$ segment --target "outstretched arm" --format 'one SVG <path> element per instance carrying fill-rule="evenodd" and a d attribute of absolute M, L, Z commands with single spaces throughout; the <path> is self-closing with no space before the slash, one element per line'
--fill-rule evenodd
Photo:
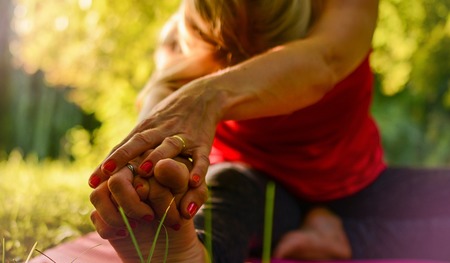
<path fill-rule="evenodd" d="M 347 76 L 360 64 L 371 48 L 371 43 L 377 19 L 378 9 L 378 0 L 329 0 L 323 2 L 316 19 L 306 37 L 274 48 L 265 53 L 255 57 L 213 76 L 208 76 L 201 80 L 204 84 L 199 86 L 206 88 L 213 87 L 222 91 L 224 101 L 221 107 L 220 119 L 229 119 L 236 120 L 287 114 L 315 103 L 323 97 L 338 82 Z"/>
<path fill-rule="evenodd" d="M 356 68 L 370 50 L 372 37 L 375 27 L 378 13 L 377 0 L 329 0 L 324 2 L 307 36 L 301 39 L 275 47 L 264 53 L 232 67 L 217 71 L 191 81 L 176 89 L 149 110 L 143 121 L 121 142 L 94 174 L 110 175 L 133 159 L 150 149 L 154 149 L 143 161 L 140 172 L 146 175 L 151 175 L 153 165 L 162 159 L 175 157 L 181 153 L 193 157 L 194 166 L 190 174 L 190 185 L 194 188 L 202 184 L 209 165 L 209 155 L 217 123 L 224 120 L 239 120 L 287 114 L 316 103 L 340 81 Z M 174 134 L 184 138 L 185 147 L 173 137 Z"/>

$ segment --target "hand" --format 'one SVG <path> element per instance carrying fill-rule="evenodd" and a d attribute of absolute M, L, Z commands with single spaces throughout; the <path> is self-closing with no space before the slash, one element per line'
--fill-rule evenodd
<path fill-rule="evenodd" d="M 178 208 L 177 212 L 185 219 L 189 219 L 193 217 L 199 208 L 207 199 L 207 187 L 205 181 L 198 188 L 189 188 L 189 171 L 192 167 L 192 164 L 187 158 L 177 157 L 173 159 L 164 159 L 158 162 L 154 170 L 154 176 L 149 178 L 138 176 L 134 177 L 134 187 L 138 193 L 140 199 L 150 205 L 155 212 L 157 217 L 161 218 L 167 207 L 167 203 L 174 198 L 175 201 L 173 206 Z M 175 213 L 171 209 L 168 214 L 169 222 L 178 223 L 173 221 L 177 219 Z M 130 214 L 135 214 L 134 209 L 138 206 L 130 206 Z M 120 196 L 114 196 L 117 198 L 127 198 L 127 195 Z"/>
<path fill-rule="evenodd" d="M 161 219 L 172 199 L 176 199 L 169 209 L 164 224 L 176 229 L 187 219 L 190 219 L 197 211 L 200 205 L 204 203 L 207 195 L 207 185 L 203 183 L 201 187 L 188 191 L 188 181 L 189 175 L 188 166 L 190 169 L 191 164 L 187 159 L 178 157 L 176 160 L 168 159 L 163 160 L 158 163 L 155 168 L 155 176 L 150 178 L 144 178 L 137 176 L 133 178 L 132 172 L 127 168 L 120 169 L 118 173 L 113 175 L 107 183 L 105 182 L 95 189 L 91 195 L 91 201 L 97 210 L 92 213 L 92 220 L 97 230 L 102 237 L 108 239 L 122 238 L 128 235 L 122 218 L 117 210 L 117 206 L 121 206 L 132 223 L 135 226 L 152 222 L 155 217 Z"/>
<path fill-rule="evenodd" d="M 145 202 L 141 201 L 138 194 L 134 189 L 132 184 L 133 176 L 131 172 L 128 168 L 123 168 L 113 177 L 116 181 L 120 181 L 122 186 L 121 188 L 122 192 L 127 192 L 127 198 L 123 200 L 119 198 L 120 204 L 116 201 L 114 197 L 111 193 L 108 185 L 108 181 L 103 182 L 91 193 L 90 200 L 96 209 L 91 215 L 91 219 L 97 231 L 102 238 L 107 239 L 113 239 L 126 237 L 128 234 L 125 224 L 121 215 L 118 210 L 119 205 L 126 208 L 129 206 L 133 206 L 139 213 L 148 216 L 142 216 L 142 221 L 152 221 L 154 217 L 154 211 Z M 138 224 L 138 220 L 132 219 L 131 217 L 138 218 L 137 214 L 128 213 L 130 225 L 134 228 Z"/>
<path fill-rule="evenodd" d="M 118 170 L 125 166 L 129 162 L 149 150 L 153 150 L 138 166 L 137 172 L 144 176 L 151 176 L 155 164 L 161 159 L 172 158 L 179 155 L 190 156 L 193 160 L 194 165 L 190 175 L 190 187 L 197 187 L 202 184 L 209 165 L 209 155 L 217 123 L 220 119 L 220 106 L 218 91 L 209 87 L 205 79 L 201 78 L 191 82 L 173 93 L 157 105 L 137 127 L 118 145 L 114 149 L 108 157 L 92 174 L 89 181 L 90 185 L 94 188 L 107 179 Z"/>

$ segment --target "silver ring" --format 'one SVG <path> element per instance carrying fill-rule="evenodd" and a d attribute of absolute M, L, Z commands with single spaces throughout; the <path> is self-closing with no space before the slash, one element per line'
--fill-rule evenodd
<path fill-rule="evenodd" d="M 178 139 L 182 144 L 182 150 L 180 151 L 184 151 L 185 147 L 186 149 L 186 144 L 184 140 L 181 136 L 177 135 L 173 135 L 172 137 Z"/>
<path fill-rule="evenodd" d="M 131 171 L 133 176 L 136 176 L 137 175 L 135 167 L 131 164 L 129 163 L 127 163 L 126 167 Z"/>

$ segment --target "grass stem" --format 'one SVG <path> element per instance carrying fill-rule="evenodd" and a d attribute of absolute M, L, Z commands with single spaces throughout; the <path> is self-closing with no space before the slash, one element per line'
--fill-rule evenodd
<path fill-rule="evenodd" d="M 141 251 L 138 243 L 135 236 L 129 223 L 129 221 L 122 207 L 119 206 L 119 211 L 127 228 L 128 232 L 129 231 L 132 242 L 134 246 L 139 257 L 141 263 L 143 263 L 145 262 Z"/>
<path fill-rule="evenodd" d="M 212 239 L 212 234 L 213 236 L 212 229 L 212 220 L 213 222 L 212 215 L 212 211 L 211 198 L 208 198 L 208 200 L 205 205 L 206 205 L 205 210 L 204 208 L 205 226 L 205 247 L 209 257 L 211 259 L 213 258 Z"/>
<path fill-rule="evenodd" d="M 30 251 L 26 260 L 25 263 L 28 263 L 31 258 L 32 253 L 34 252 L 37 245 L 37 242 L 35 242 L 31 250 Z"/>
<path fill-rule="evenodd" d="M 152 246 L 150 250 L 149 255 L 147 262 L 148 263 L 150 263 L 155 249 L 156 247 L 156 243 L 161 229 L 163 225 L 163 223 L 171 206 L 174 201 L 175 197 L 173 197 L 163 216 L 160 221 L 156 232 L 155 235 Z M 168 236 L 166 231 L 166 242 L 167 246 L 166 247 L 166 252 L 168 248 Z M 165 263 L 165 260 L 164 261 Z"/>
<path fill-rule="evenodd" d="M 35 251 L 36 251 L 43 256 L 50 260 L 51 262 L 56 263 L 55 261 L 48 256 L 43 252 L 36 248 Z"/>
<path fill-rule="evenodd" d="M 271 263 L 271 251 L 272 237 L 273 215 L 274 206 L 275 192 L 275 184 L 272 180 L 267 183 L 266 189 L 265 212 L 263 242 L 262 263 Z"/>
<path fill-rule="evenodd" d="M 6 254 L 5 249 L 5 238 L 2 238 L 2 263 L 5 263 L 5 252 Z"/>

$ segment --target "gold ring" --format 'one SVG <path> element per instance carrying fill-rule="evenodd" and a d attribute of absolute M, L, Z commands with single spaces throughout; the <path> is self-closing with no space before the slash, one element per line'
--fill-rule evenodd
<path fill-rule="evenodd" d="M 127 163 L 126 167 L 131 171 L 133 176 L 136 176 L 137 175 L 135 167 L 131 164 L 129 163 Z"/>
<path fill-rule="evenodd" d="M 173 135 L 172 137 L 178 139 L 182 144 L 182 148 L 181 152 L 182 151 L 186 148 L 186 144 L 184 140 L 181 136 L 177 135 Z"/>

